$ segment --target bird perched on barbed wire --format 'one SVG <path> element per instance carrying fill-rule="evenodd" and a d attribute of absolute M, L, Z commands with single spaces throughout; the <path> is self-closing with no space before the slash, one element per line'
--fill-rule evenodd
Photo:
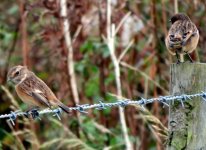
<path fill-rule="evenodd" d="M 15 66 L 10 69 L 7 75 L 7 81 L 11 81 L 15 85 L 15 89 L 18 95 L 23 102 L 30 105 L 30 106 L 34 106 L 34 109 L 28 111 L 27 112 L 31 111 L 35 112 L 32 114 L 33 118 L 35 118 L 35 114 L 38 115 L 37 109 L 35 107 L 40 108 L 46 108 L 59 107 L 64 111 L 68 113 L 70 111 L 68 107 L 58 100 L 54 93 L 51 90 L 45 83 L 32 72 L 28 70 L 26 66 L 22 66 L 18 65 L 19 66 Z"/>
<path fill-rule="evenodd" d="M 172 55 L 176 55 L 177 59 L 177 63 L 180 63 L 179 55 L 183 55 L 187 54 L 188 55 L 191 62 L 193 62 L 192 58 L 190 57 L 189 53 L 193 52 L 196 48 L 199 40 L 199 32 L 196 26 L 190 19 L 188 16 L 182 13 L 178 13 L 171 17 L 171 21 L 172 25 L 167 36 L 165 40 L 166 46 L 168 50 Z"/>

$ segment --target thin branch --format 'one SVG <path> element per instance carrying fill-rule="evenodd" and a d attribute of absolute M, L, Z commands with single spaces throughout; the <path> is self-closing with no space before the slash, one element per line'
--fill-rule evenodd
<path fill-rule="evenodd" d="M 28 66 L 29 64 L 29 53 L 28 42 L 27 27 L 26 19 L 27 17 L 28 11 L 26 11 L 24 10 L 25 6 L 25 4 L 22 0 L 18 0 L 20 12 L 21 18 L 21 36 L 22 34 L 21 43 L 22 48 L 23 60 L 23 65 Z"/>
<path fill-rule="evenodd" d="M 62 0 L 60 1 L 61 11 L 61 16 L 63 19 L 63 32 L 64 32 L 63 34 L 65 39 L 66 45 L 68 51 L 67 62 L 68 67 L 68 71 L 70 78 L 70 83 L 71 87 L 74 100 L 76 104 L 79 104 L 79 97 L 77 87 L 75 75 L 74 68 L 73 51 L 72 42 L 69 27 L 70 29 L 69 24 L 69 20 L 67 18 L 67 2 L 66 0 Z"/>
<path fill-rule="evenodd" d="M 155 51 L 153 51 L 150 55 L 143 60 L 142 60 L 138 63 L 136 64 L 136 68 L 139 68 L 147 63 L 153 58 L 154 58 L 154 55 L 155 57 L 157 52 Z"/>
<path fill-rule="evenodd" d="M 111 24 L 111 11 L 112 13 L 111 4 L 111 0 L 107 0 L 107 43 L 110 53 L 112 61 L 114 65 L 115 79 L 116 80 L 117 94 L 118 96 L 122 96 L 121 84 L 120 75 L 120 68 L 119 63 L 115 54 L 115 37 L 116 33 L 115 26 L 114 24 Z M 131 142 L 130 142 L 128 133 L 127 128 L 124 112 L 124 109 L 121 107 L 119 107 L 119 112 L 121 125 L 124 138 L 127 150 L 132 150 L 133 148 Z"/>
<path fill-rule="evenodd" d="M 117 33 L 123 24 L 131 14 L 131 12 L 128 12 L 122 19 L 118 25 L 117 26 L 116 31 L 115 29 L 115 34 L 117 34 Z"/>
<path fill-rule="evenodd" d="M 12 55 L 15 49 L 18 39 L 19 32 L 21 23 L 21 19 L 19 18 L 17 21 L 17 23 L 16 28 L 14 32 L 14 36 L 13 40 L 11 44 L 11 47 L 7 50 L 8 52 L 8 54 L 5 66 L 4 79 L 5 79 L 7 74 L 10 61 Z"/>
<path fill-rule="evenodd" d="M 125 55 L 129 49 L 133 44 L 134 43 L 134 39 L 130 41 L 128 45 L 123 51 L 120 55 L 118 59 L 118 62 L 120 62 Z"/>
<path fill-rule="evenodd" d="M 121 65 L 125 67 L 138 72 L 143 76 L 149 80 L 164 92 L 167 94 L 169 93 L 166 89 L 165 91 L 165 87 L 164 89 L 160 84 L 156 82 L 149 76 L 148 75 L 137 68 L 130 65 L 124 62 L 120 62 Z"/>
<path fill-rule="evenodd" d="M 10 92 L 5 86 L 1 85 L 1 88 L 6 94 L 15 108 L 15 109 L 19 109 L 20 108 L 18 103 L 16 101 L 13 96 Z"/>
<path fill-rule="evenodd" d="M 72 42 L 73 44 L 76 40 L 76 39 L 80 33 L 82 29 L 82 25 L 79 25 L 73 37 Z"/>
<path fill-rule="evenodd" d="M 165 0 L 161 0 L 162 12 L 161 10 L 162 16 L 162 23 L 163 31 L 166 38 L 167 32 L 167 18 L 165 4 Z"/>
<path fill-rule="evenodd" d="M 79 100 L 79 96 L 78 92 L 76 79 L 75 74 L 74 68 L 73 51 L 72 42 L 73 42 L 71 38 L 70 30 L 70 26 L 69 21 L 67 15 L 67 0 L 60 0 L 60 9 L 61 7 L 60 13 L 63 20 L 63 33 L 66 45 L 67 51 L 68 49 L 67 62 L 68 72 L 70 79 L 70 84 L 72 92 L 72 94 L 75 104 L 78 105 L 80 101 Z M 78 128 L 83 123 L 81 123 L 82 121 L 80 117 L 80 113 L 77 112 Z M 80 130 L 79 129 L 78 134 L 80 134 Z M 77 32 L 78 35 L 80 31 L 79 29 L 79 32 Z M 57 116 L 59 118 L 57 113 L 56 117 Z"/>
<path fill-rule="evenodd" d="M 15 135 L 17 134 L 13 134 L 15 138 L 14 141 L 15 139 L 15 143 L 18 147 L 19 146 L 20 149 L 25 150 L 26 150 L 23 144 L 23 143 L 18 135 Z M 8 119 L 7 122 L 7 123 L 10 128 L 11 129 L 13 133 L 15 132 L 15 130 L 11 123 L 11 121 L 10 123 Z"/>
<path fill-rule="evenodd" d="M 174 0 L 174 11 L 176 15 L 179 11 L 178 6 L 178 0 Z"/>

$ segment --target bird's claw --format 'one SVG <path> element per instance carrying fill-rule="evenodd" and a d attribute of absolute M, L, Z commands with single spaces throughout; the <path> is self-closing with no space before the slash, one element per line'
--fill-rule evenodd
<path fill-rule="evenodd" d="M 195 63 L 194 62 L 189 53 L 188 52 L 184 52 L 188 55 L 189 59 L 189 60 L 191 63 Z"/>
<path fill-rule="evenodd" d="M 190 58 L 190 63 L 194 63 L 195 62 L 191 59 Z"/>
<path fill-rule="evenodd" d="M 31 113 L 33 119 L 39 118 L 39 113 L 37 109 L 33 109 L 32 108 Z"/>
<path fill-rule="evenodd" d="M 179 59 L 177 60 L 177 64 L 180 64 L 181 63 Z"/>
<path fill-rule="evenodd" d="M 24 115 L 26 118 L 29 118 L 29 112 L 25 112 Z"/>
<path fill-rule="evenodd" d="M 38 109 L 34 108 L 34 109 L 26 111 L 24 115 L 25 117 L 29 118 L 30 114 L 31 115 L 33 119 L 39 118 L 39 114 Z"/>

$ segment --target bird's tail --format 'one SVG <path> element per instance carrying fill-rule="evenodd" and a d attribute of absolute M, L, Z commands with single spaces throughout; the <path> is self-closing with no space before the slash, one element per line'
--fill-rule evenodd
<path fill-rule="evenodd" d="M 63 103 L 59 101 L 58 104 L 58 105 L 64 112 L 69 113 L 70 113 L 70 111 L 69 107 L 64 104 Z"/>

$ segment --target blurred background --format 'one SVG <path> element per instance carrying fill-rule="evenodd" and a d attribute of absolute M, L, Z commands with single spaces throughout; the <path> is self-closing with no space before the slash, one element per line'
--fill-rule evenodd
<path fill-rule="evenodd" d="M 35 72 L 37 76 L 44 80 L 62 102 L 68 106 L 74 106 L 77 104 L 89 104 L 98 103 L 100 100 L 106 102 L 114 102 L 118 99 L 117 95 L 130 99 L 135 100 L 141 97 L 148 98 L 169 94 L 169 84 L 170 76 L 169 67 L 171 63 L 176 62 L 175 58 L 170 56 L 165 47 L 164 40 L 170 25 L 169 19 L 176 12 L 183 12 L 187 14 L 196 25 L 200 33 L 200 40 L 196 52 L 190 54 L 195 61 L 205 62 L 205 46 L 206 30 L 205 26 L 206 18 L 206 1 L 202 0 L 187 0 L 183 1 L 173 0 L 111 0 L 110 6 L 111 16 L 111 23 L 114 23 L 116 28 L 114 42 L 108 39 L 108 28 L 112 26 L 108 22 L 108 10 L 107 1 L 103 0 L 67 0 L 66 4 L 67 8 L 67 16 L 61 16 L 61 9 L 60 0 L 1 0 L 0 11 L 0 103 L 0 114 L 10 113 L 10 111 L 23 110 L 27 109 L 26 104 L 22 103 L 15 92 L 14 87 L 6 83 L 6 76 L 9 68 L 16 65 L 26 65 L 31 70 Z M 118 106 L 103 110 L 89 110 L 87 115 L 80 114 L 76 112 L 72 112 L 68 115 L 64 113 L 61 117 L 61 121 L 49 114 L 41 116 L 41 120 L 33 120 L 23 117 L 19 117 L 15 122 L 15 126 L 5 119 L 0 119 L 0 149 L 70 149 L 74 150 L 89 149 L 105 150 L 116 149 L 128 149 L 125 143 L 125 139 L 122 130 L 122 124 L 119 113 Z M 137 106 L 127 106 L 124 110 L 127 132 L 132 149 L 139 150 L 155 149 L 162 150 L 167 142 L 168 136 L 167 124 L 168 118 L 168 108 L 157 102 L 147 105 L 145 110 L 141 109 Z M 120 69 L 121 90 L 117 86 L 115 68 L 108 45 L 112 43 L 115 48 L 115 57 L 121 58 L 118 64 Z M 71 27 L 68 31 L 71 44 L 70 47 L 65 40 L 63 23 L 66 19 Z"/>

